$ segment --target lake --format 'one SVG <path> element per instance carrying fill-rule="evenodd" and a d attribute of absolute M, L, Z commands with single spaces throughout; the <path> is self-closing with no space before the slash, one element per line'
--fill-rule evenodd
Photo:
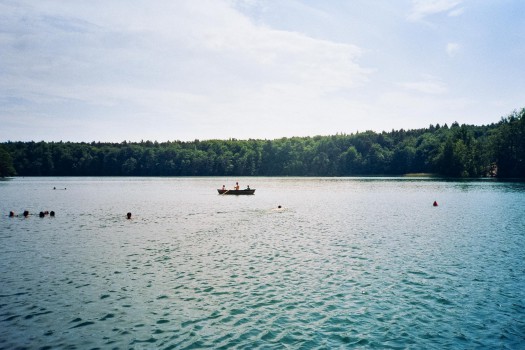
<path fill-rule="evenodd" d="M 346 348 L 383 349 L 475 349 L 517 349 L 525 345 L 525 183 L 492 181 L 451 181 L 429 178 L 225 178 L 16 178 L 0 182 L 0 349 L 67 349 L 323 349 Z M 257 190 L 253 196 L 218 195 L 216 188 L 232 188 L 236 180 Z M 57 216 L 40 218 L 38 212 L 55 210 Z M 32 214 L 26 219 L 21 214 L 25 209 Z M 7 217 L 12 209 L 19 217 Z M 126 220 L 126 212 L 132 212 L 132 220 Z"/>

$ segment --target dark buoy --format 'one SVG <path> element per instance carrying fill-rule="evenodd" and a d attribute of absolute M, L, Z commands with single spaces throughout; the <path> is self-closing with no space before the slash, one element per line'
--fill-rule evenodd
<path fill-rule="evenodd" d="M 434 207 L 437 207 L 438 205 L 437 201 L 434 201 L 433 204 Z"/>
<path fill-rule="evenodd" d="M 55 212 L 54 211 L 50 211 L 49 215 L 51 216 L 49 217 L 55 217 Z"/>
<path fill-rule="evenodd" d="M 29 214 L 29 213 L 26 209 L 23 213 L 23 216 L 27 218 Z"/>
<path fill-rule="evenodd" d="M 39 214 L 39 217 L 42 218 L 46 215 L 44 213 L 42 210 Z"/>
<path fill-rule="evenodd" d="M 278 209 L 281 209 L 283 207 L 280 205 L 278 205 Z"/>
<path fill-rule="evenodd" d="M 128 212 L 127 215 L 127 219 L 131 219 L 131 214 L 132 216 L 131 212 Z"/>
<path fill-rule="evenodd" d="M 15 216 L 13 211 L 10 211 L 9 213 L 9 217 L 14 217 Z"/>

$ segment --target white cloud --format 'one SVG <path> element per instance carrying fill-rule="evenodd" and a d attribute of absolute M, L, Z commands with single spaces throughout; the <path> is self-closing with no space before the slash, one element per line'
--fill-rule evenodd
<path fill-rule="evenodd" d="M 366 81 L 369 71 L 361 68 L 357 61 L 362 51 L 355 46 L 314 39 L 297 33 L 274 30 L 263 26 L 257 26 L 224 3 L 214 1 L 208 2 L 178 1 L 176 6 L 171 1 L 163 2 L 162 10 L 148 6 L 143 2 L 136 2 L 134 12 L 129 9 L 134 7 L 127 4 L 112 3 L 111 7 L 99 3 L 102 11 L 94 12 L 92 6 L 69 14 L 69 8 L 60 8 L 53 0 L 26 13 L 37 30 L 29 32 L 26 38 L 17 42 L 31 48 L 31 55 L 23 56 L 16 49 L 9 51 L 12 58 L 5 68 L 7 72 L 52 85 L 77 86 L 96 85 L 103 83 L 106 87 L 114 83 L 117 90 L 125 83 L 177 90 L 193 89 L 195 93 L 210 94 L 210 85 L 224 84 L 224 79 L 238 86 L 257 84 L 261 85 L 280 80 L 319 89 L 320 93 L 330 90 L 357 86 Z M 20 23 L 23 19 L 19 17 L 17 22 L 13 21 L 19 32 L 11 32 L 12 41 L 21 33 Z M 108 14 L 119 12 L 119 16 L 109 18 Z M 103 80 L 94 81 L 94 75 Z"/>
<path fill-rule="evenodd" d="M 408 17 L 409 20 L 414 21 L 418 21 L 424 19 L 425 17 L 440 13 L 447 12 L 452 16 L 456 16 L 462 13 L 462 9 L 457 7 L 462 3 L 463 0 L 412 0 L 412 9 Z"/>
<path fill-rule="evenodd" d="M 415 91 L 426 94 L 431 94 L 435 95 L 442 94 L 446 93 L 448 90 L 445 84 L 441 81 L 433 77 L 429 77 L 423 80 L 412 82 L 406 82 L 398 83 L 398 86 L 402 87 L 402 88 Z"/>
<path fill-rule="evenodd" d="M 170 129 L 177 129 L 182 134 L 192 134 L 196 137 L 213 137 L 213 133 L 225 128 L 233 135 L 220 131 L 220 135 L 227 137 L 245 135 L 244 130 L 227 129 L 230 125 L 242 119 L 246 125 L 259 125 L 251 132 L 258 137 L 275 132 L 275 123 L 286 120 L 291 126 L 282 128 L 284 134 L 318 122 L 318 115 L 330 110 L 335 114 L 334 106 L 349 109 L 349 103 L 336 101 L 326 96 L 341 90 L 352 89 L 366 83 L 371 71 L 361 67 L 358 61 L 363 51 L 357 46 L 312 38 L 299 33 L 279 30 L 256 24 L 223 1 L 159 1 L 155 7 L 144 1 L 126 2 L 96 2 L 64 5 L 61 1 L 48 0 L 36 3 L 30 2 L 5 5 L 10 9 L 1 28 L 5 57 L 0 89 L 4 99 L 24 102 L 24 108 L 6 107 L 0 114 L 1 119 L 17 117 L 23 114 L 37 114 L 42 121 L 62 115 L 64 119 L 76 118 L 77 123 L 89 123 L 95 118 L 99 124 L 114 127 L 114 121 L 125 119 L 129 121 L 129 127 L 143 125 L 138 131 L 152 129 L 151 120 L 158 120 L 157 132 L 166 136 Z"/>
<path fill-rule="evenodd" d="M 453 17 L 459 16 L 463 14 L 465 9 L 462 7 L 458 7 L 448 12 L 448 16 Z"/>
<path fill-rule="evenodd" d="M 413 127 L 418 115 L 424 114 L 435 123 L 448 113 L 490 114 L 479 101 L 507 98 L 508 93 L 494 94 L 494 81 L 515 77 L 511 91 L 519 91 L 519 67 L 497 64 L 489 55 L 520 51 L 510 48 L 473 53 L 476 47 L 486 47 L 477 42 L 469 46 L 469 52 L 461 52 L 460 42 L 466 42 L 465 33 L 486 25 L 489 19 L 473 22 L 455 21 L 453 29 L 437 25 L 430 33 L 413 31 L 413 23 L 406 23 L 404 6 L 390 2 L 379 6 L 359 1 L 354 3 L 290 1 L 286 3 L 251 0 L 130 0 L 124 1 L 0 0 L 0 139 L 108 140 L 141 139 L 268 138 L 297 135 L 326 134 L 356 130 Z M 412 1 L 411 19 L 421 21 L 435 14 L 457 16 L 463 12 L 462 0 L 436 1 Z M 482 68 L 494 67 L 491 79 L 475 73 L 480 70 L 475 57 L 484 58 Z M 446 103 L 451 96 L 479 102 L 466 108 L 459 104 Z M 476 55 L 452 63 L 438 49 L 452 57 L 458 53 Z M 503 30 L 518 32 L 510 20 Z M 511 101 L 523 101 L 522 94 L 515 93 Z M 518 74 L 495 74 L 501 68 Z M 403 125 L 394 119 L 404 114 Z M 453 34 L 454 41 L 444 41 Z M 428 105 L 436 110 L 430 115 Z M 471 40 L 486 40 L 481 36 Z M 462 67 L 464 61 L 472 63 Z"/>
<path fill-rule="evenodd" d="M 457 43 L 448 43 L 446 47 L 446 51 L 449 57 L 455 57 L 458 52 L 461 48 L 459 44 Z"/>

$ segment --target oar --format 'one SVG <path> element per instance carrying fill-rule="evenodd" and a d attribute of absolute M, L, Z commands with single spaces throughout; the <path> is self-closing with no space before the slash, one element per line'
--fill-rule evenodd
<path fill-rule="evenodd" d="M 227 193 L 228 192 L 230 191 L 228 190 L 224 192 L 220 195 L 223 195 Z"/>

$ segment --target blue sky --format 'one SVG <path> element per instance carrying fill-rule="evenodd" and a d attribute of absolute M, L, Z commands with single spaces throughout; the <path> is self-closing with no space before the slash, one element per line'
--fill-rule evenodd
<path fill-rule="evenodd" d="M 32 0 L 0 0 L 0 141 L 113 141 L 223 139 L 272 139 L 281 137 L 327 135 L 368 130 L 412 129 L 454 122 L 479 125 L 492 123 L 525 105 L 525 0 L 350 0 L 346 1 L 172 0 Z"/>

